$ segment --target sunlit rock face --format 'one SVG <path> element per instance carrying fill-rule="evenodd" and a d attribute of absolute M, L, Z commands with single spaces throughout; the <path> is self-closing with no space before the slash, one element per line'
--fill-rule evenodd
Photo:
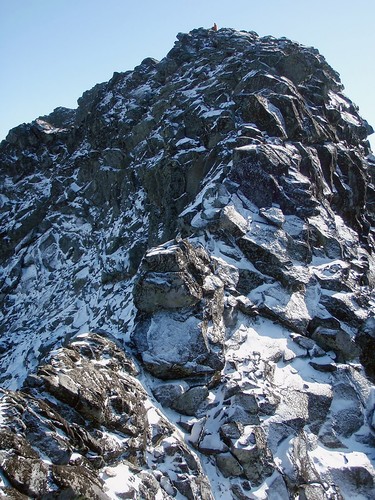
<path fill-rule="evenodd" d="M 374 364 L 374 158 L 366 139 L 372 128 L 359 116 L 357 107 L 344 95 L 339 76 L 316 50 L 290 41 L 232 29 L 208 30 L 202 28 L 178 36 L 174 47 L 161 62 L 148 58 L 132 71 L 122 73 L 84 93 L 75 111 L 59 107 L 51 114 L 11 130 L 0 146 L 0 249 L 1 269 L 0 378 L 4 393 L 0 403 L 1 494 L 10 498 L 174 498 L 207 499 L 282 498 L 327 499 L 374 498 L 375 369 Z"/>

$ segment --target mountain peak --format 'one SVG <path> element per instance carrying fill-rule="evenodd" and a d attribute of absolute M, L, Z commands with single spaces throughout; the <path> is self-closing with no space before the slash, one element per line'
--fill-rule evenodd
<path fill-rule="evenodd" d="M 340 79 L 318 51 L 289 40 L 229 28 L 197 29 L 178 34 L 175 45 L 161 61 L 146 57 L 134 70 L 121 73 L 83 93 L 76 110 L 61 109 L 11 130 L 0 146 L 1 309 L 0 378 L 5 393 L 1 402 L 0 451 L 4 456 L 0 487 L 4 495 L 170 498 L 208 499 L 233 498 L 341 498 L 360 493 L 363 498 L 374 498 L 374 359 L 369 354 L 374 350 L 374 159 L 366 136 L 373 131 L 344 92 Z"/>

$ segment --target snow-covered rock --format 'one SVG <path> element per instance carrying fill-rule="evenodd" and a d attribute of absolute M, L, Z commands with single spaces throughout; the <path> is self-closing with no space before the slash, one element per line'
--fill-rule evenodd
<path fill-rule="evenodd" d="M 170 424 L 152 402 L 136 377 L 137 371 L 133 363 L 113 340 L 96 334 L 85 334 L 74 338 L 69 345 L 52 353 L 48 363 L 41 366 L 37 373 L 28 378 L 20 392 L 5 391 L 1 402 L 0 453 L 2 457 L 2 470 L 6 481 L 3 491 L 9 496 L 17 494 L 17 490 L 31 497 L 60 493 L 70 498 L 81 496 L 88 498 L 120 498 L 133 493 L 149 499 L 166 498 L 186 491 L 188 482 L 196 498 L 211 499 L 209 484 L 196 456 L 189 450 L 176 428 Z"/>
<path fill-rule="evenodd" d="M 0 376 L 2 395 L 0 403 L 0 492 L 5 497 L 65 498 L 228 499 L 309 499 L 374 498 L 375 429 L 374 380 L 374 159 L 365 137 L 373 131 L 344 93 L 339 77 L 317 50 L 293 42 L 225 28 L 216 32 L 200 28 L 178 36 L 174 47 L 161 62 L 146 57 L 133 71 L 115 73 L 111 79 L 82 94 L 76 111 L 62 108 L 12 130 L 0 146 Z"/>

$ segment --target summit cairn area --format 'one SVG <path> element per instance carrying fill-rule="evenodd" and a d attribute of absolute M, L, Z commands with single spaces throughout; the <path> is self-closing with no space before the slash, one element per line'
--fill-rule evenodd
<path fill-rule="evenodd" d="M 375 376 L 374 157 L 366 137 L 374 131 L 345 93 L 339 77 L 317 50 L 291 41 L 227 28 L 216 30 L 199 28 L 178 36 L 175 45 L 162 61 L 146 58 L 132 71 L 117 74 L 82 95 L 75 110 L 57 108 L 49 115 L 12 129 L 0 146 L 0 385 L 0 494 L 6 498 L 179 499 L 200 500 L 287 499 L 326 500 L 375 499 Z"/>

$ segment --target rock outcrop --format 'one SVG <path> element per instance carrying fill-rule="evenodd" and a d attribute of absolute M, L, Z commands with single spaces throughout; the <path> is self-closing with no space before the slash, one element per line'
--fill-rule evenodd
<path fill-rule="evenodd" d="M 53 353 L 48 362 L 27 379 L 20 392 L 5 391 L 1 403 L 2 423 L 0 432 L 2 463 L 1 467 L 9 486 L 3 489 L 6 495 L 21 493 L 36 498 L 96 498 L 101 499 L 114 498 L 170 498 L 179 492 L 191 498 L 211 498 L 209 483 L 195 455 L 190 451 L 177 431 L 151 402 L 136 376 L 138 372 L 133 362 L 113 340 L 94 334 L 76 336 L 68 346 Z"/>
<path fill-rule="evenodd" d="M 114 74 L 112 79 L 84 93 L 76 110 L 61 109 L 11 130 L 0 146 L 0 249 L 1 269 L 0 378 L 3 394 L 0 404 L 0 494 L 10 498 L 71 498 L 308 499 L 375 498 L 374 283 L 374 157 L 366 139 L 372 128 L 359 116 L 357 107 L 345 96 L 340 79 L 317 50 L 290 41 L 232 29 L 206 30 L 201 28 L 179 36 L 175 46 L 161 62 L 148 57 L 132 71 Z"/>
<path fill-rule="evenodd" d="M 151 373 L 162 379 L 169 379 L 193 376 L 213 375 L 224 368 L 223 344 L 224 340 L 224 325 L 222 320 L 224 289 L 224 282 L 214 274 L 215 261 L 210 259 L 206 251 L 200 247 L 194 248 L 187 240 L 182 240 L 176 245 L 166 245 L 162 248 L 154 249 L 146 253 L 141 265 L 138 280 L 134 288 L 134 303 L 139 312 L 132 338 L 144 364 Z"/>

